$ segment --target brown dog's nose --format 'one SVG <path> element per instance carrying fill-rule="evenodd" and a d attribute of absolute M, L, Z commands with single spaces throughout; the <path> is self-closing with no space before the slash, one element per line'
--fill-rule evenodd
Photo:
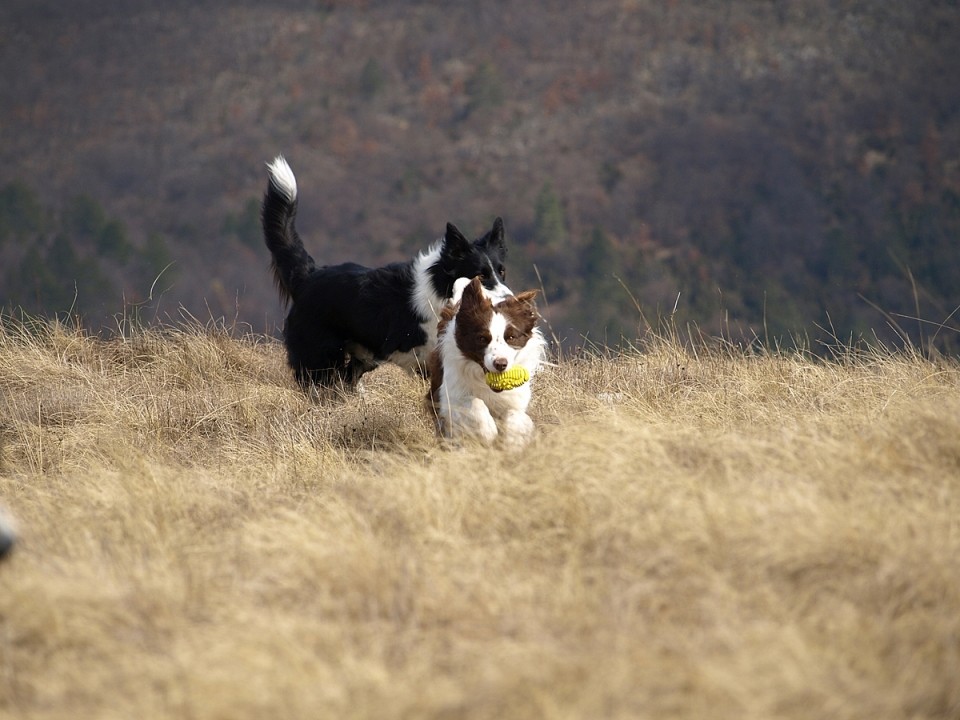
<path fill-rule="evenodd" d="M 496 358 L 493 362 L 494 367 L 497 372 L 502 372 L 506 369 L 508 365 L 508 361 L 503 358 Z"/>

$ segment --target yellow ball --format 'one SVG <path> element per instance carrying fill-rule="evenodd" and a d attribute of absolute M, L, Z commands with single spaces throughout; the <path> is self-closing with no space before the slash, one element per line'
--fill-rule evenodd
<path fill-rule="evenodd" d="M 486 382 L 491 389 L 497 392 L 514 389 L 528 382 L 530 378 L 530 372 L 524 367 L 518 366 L 503 372 L 485 372 L 485 378 Z"/>

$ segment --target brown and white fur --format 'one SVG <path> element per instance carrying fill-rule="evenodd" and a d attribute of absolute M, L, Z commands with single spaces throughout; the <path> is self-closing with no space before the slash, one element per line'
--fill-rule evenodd
<path fill-rule="evenodd" d="M 534 436 L 534 423 L 526 412 L 531 399 L 531 381 L 511 390 L 495 391 L 485 381 L 485 372 L 501 372 L 519 366 L 525 367 L 532 378 L 543 361 L 546 343 L 537 323 L 539 316 L 533 301 L 538 291 L 532 289 L 494 303 L 484 289 L 478 277 L 466 283 L 458 280 L 453 298 L 443 310 L 438 327 L 438 341 L 428 360 L 431 386 L 427 401 L 436 418 L 440 435 L 453 440 L 474 439 L 491 446 L 499 437 L 504 445 L 515 448 L 525 446 Z M 462 295 L 457 303 L 458 292 L 462 289 Z"/>

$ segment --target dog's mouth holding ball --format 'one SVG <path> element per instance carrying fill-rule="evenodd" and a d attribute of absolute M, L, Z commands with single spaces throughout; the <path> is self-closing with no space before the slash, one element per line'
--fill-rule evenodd
<path fill-rule="evenodd" d="M 530 374 L 526 367 L 519 366 L 514 367 L 514 368 L 500 372 L 486 372 L 484 377 L 487 384 L 494 392 L 500 392 L 514 389 L 519 387 L 528 382 L 530 378 Z"/>

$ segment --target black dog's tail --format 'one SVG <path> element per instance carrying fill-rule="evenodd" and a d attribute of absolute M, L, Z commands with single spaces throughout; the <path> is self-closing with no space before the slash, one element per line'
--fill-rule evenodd
<path fill-rule="evenodd" d="M 297 183 L 293 172 L 282 155 L 278 155 L 268 166 L 270 176 L 268 187 L 263 200 L 261 217 L 265 241 L 272 255 L 271 265 L 282 300 L 288 304 L 296 298 L 301 281 L 316 267 L 314 261 L 305 249 L 295 227 L 297 204 Z"/>

